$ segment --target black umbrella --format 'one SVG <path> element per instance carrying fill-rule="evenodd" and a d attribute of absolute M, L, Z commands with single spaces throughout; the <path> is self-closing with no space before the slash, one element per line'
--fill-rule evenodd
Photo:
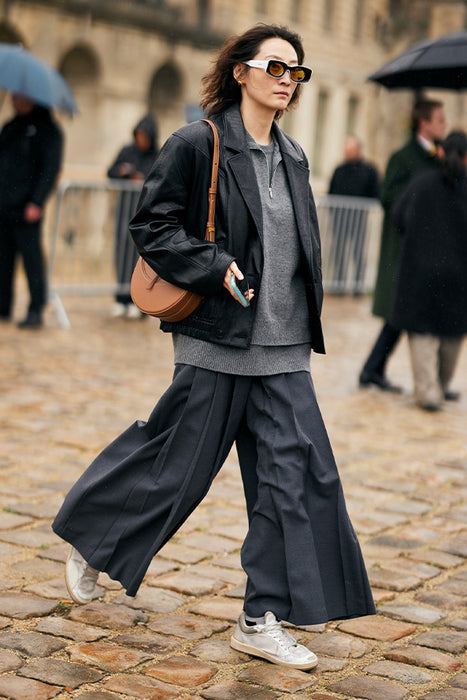
<path fill-rule="evenodd" d="M 368 77 L 368 79 L 381 84 L 388 88 L 439 88 L 460 90 L 467 88 L 467 32 L 459 32 L 443 36 L 437 39 L 424 41 L 415 45 Z"/>

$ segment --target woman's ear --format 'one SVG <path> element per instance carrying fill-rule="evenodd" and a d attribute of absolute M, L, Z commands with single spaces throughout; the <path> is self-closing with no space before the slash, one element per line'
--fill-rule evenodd
<path fill-rule="evenodd" d="M 245 66 L 241 63 L 236 63 L 234 66 L 233 71 L 233 75 L 234 79 L 238 82 L 241 81 L 242 78 L 245 73 Z"/>

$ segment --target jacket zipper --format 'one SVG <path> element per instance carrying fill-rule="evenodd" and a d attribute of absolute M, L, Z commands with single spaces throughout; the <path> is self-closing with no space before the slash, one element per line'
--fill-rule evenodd
<path fill-rule="evenodd" d="M 270 171 L 269 160 L 266 154 L 261 148 L 260 149 L 264 156 L 266 160 L 267 169 L 268 175 L 268 190 L 270 199 L 273 199 L 273 194 L 272 190 L 273 180 L 279 164 L 280 160 L 276 165 L 273 170 L 271 177 L 270 176 Z"/>
<path fill-rule="evenodd" d="M 273 197 L 272 187 L 275 174 L 277 170 L 279 163 L 277 163 L 273 170 L 270 180 L 269 179 L 269 164 L 267 160 L 268 172 L 268 177 L 269 183 L 268 187 L 270 199 L 274 198 Z"/>

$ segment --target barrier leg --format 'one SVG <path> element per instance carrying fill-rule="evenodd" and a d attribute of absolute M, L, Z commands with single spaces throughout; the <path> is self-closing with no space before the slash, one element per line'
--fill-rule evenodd
<path fill-rule="evenodd" d="M 59 324 L 62 329 L 67 330 L 71 329 L 71 324 L 68 317 L 60 297 L 58 293 L 53 290 L 49 292 L 49 300 L 52 304 Z"/>

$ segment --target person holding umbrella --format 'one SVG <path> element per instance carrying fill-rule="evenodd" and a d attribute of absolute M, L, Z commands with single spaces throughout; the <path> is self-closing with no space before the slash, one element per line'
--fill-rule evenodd
<path fill-rule="evenodd" d="M 5 125 L 0 134 L 0 320 L 10 320 L 13 304 L 13 278 L 15 261 L 19 253 L 22 257 L 29 285 L 30 297 L 28 312 L 24 320 L 19 324 L 21 328 L 39 328 L 42 324 L 42 311 L 46 301 L 46 288 L 43 256 L 40 238 L 44 205 L 55 183 L 62 162 L 63 139 L 61 131 L 53 119 L 50 110 L 57 107 L 71 116 L 79 111 L 71 90 L 59 71 L 20 45 L 0 43 L 0 88 L 11 92 L 15 117 Z"/>
<path fill-rule="evenodd" d="M 49 109 L 36 103 L 24 95 L 12 93 L 12 103 L 15 115 L 3 128 L 0 134 L 0 318 L 7 322 L 11 317 L 14 299 L 13 288 L 16 257 L 21 255 L 28 282 L 30 299 L 26 317 L 18 324 L 20 328 L 38 328 L 42 326 L 42 312 L 47 300 L 44 258 L 41 242 L 41 227 L 45 203 L 56 181 L 62 162 L 63 141 L 62 132 L 53 119 Z"/>
<path fill-rule="evenodd" d="M 361 371 L 359 378 L 359 387 L 375 386 L 384 391 L 401 392 L 400 387 L 395 386 L 386 379 L 385 372 L 386 365 L 401 335 L 401 331 L 392 325 L 389 319 L 391 312 L 400 251 L 401 237 L 392 220 L 392 207 L 404 188 L 417 173 L 438 167 L 437 151 L 436 144 L 443 139 L 446 127 L 446 120 L 442 103 L 434 100 L 423 99 L 416 102 L 412 111 L 412 136 L 406 144 L 392 155 L 388 163 L 381 190 L 381 200 L 384 210 L 384 217 L 377 277 L 373 303 L 373 314 L 384 318 L 384 324 L 376 341 Z"/>

